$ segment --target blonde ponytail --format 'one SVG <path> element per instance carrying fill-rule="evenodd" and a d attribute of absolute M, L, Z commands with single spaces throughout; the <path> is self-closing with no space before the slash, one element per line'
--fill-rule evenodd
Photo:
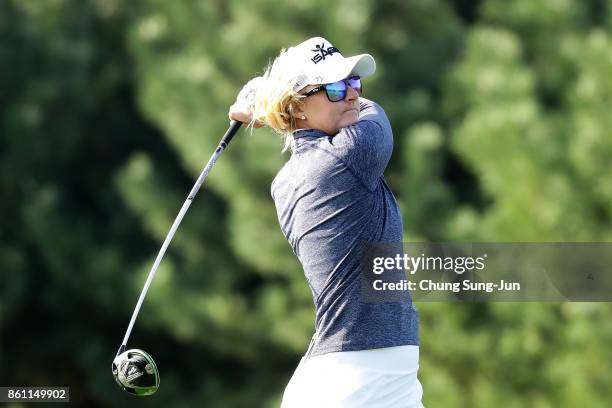
<path fill-rule="evenodd" d="M 295 106 L 299 106 L 304 96 L 300 95 L 294 88 L 298 80 L 295 74 L 296 67 L 292 65 L 290 60 L 287 56 L 287 50 L 283 49 L 275 60 L 267 68 L 255 90 L 252 105 L 253 118 L 250 124 L 251 128 L 256 121 L 263 123 L 271 128 L 283 138 L 284 143 L 283 152 L 290 148 L 292 143 L 293 132 L 297 129 L 293 112 Z"/>

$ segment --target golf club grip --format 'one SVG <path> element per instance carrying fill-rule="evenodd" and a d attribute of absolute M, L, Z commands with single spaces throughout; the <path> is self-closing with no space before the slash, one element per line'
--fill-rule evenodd
<path fill-rule="evenodd" d="M 219 144 L 224 150 L 227 147 L 234 136 L 240 128 L 242 124 L 242 122 L 234 120 L 230 121 L 230 126 L 222 138 Z"/>

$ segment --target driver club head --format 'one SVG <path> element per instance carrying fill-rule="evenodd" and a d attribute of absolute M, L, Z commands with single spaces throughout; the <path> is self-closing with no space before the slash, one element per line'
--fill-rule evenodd
<path fill-rule="evenodd" d="M 139 349 L 131 349 L 121 353 L 114 358 L 112 365 L 112 373 L 118 385 L 125 391 L 134 395 L 141 396 L 146 396 L 151 395 L 157 391 L 160 381 L 159 373 L 156 364 L 150 355 L 144 351 Z"/>

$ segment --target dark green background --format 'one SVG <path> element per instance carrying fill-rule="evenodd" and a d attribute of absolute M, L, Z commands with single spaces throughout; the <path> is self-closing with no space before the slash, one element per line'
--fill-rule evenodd
<path fill-rule="evenodd" d="M 161 388 L 155 396 L 140 400 L 118 390 L 109 368 L 152 262 L 188 191 L 228 125 L 227 111 L 244 82 L 261 72 L 280 49 L 321 34 L 347 55 L 368 51 L 377 59 L 377 73 L 363 82 L 366 96 L 380 103 L 391 118 L 396 146 L 386 176 L 403 209 L 406 241 L 612 241 L 612 114 L 612 1 L 534 0 L 289 1 L 45 0 L 0 0 L 0 385 L 70 385 L 73 405 L 92 407 L 136 405 L 186 407 L 277 407 L 284 387 L 306 347 L 313 329 L 313 302 L 299 266 L 280 231 L 269 191 L 271 179 L 288 156 L 280 153 L 282 142 L 269 131 L 241 132 L 213 170 L 185 218 L 159 270 L 132 334 L 130 346 L 149 350 L 161 370 Z M 612 307 L 605 303 L 439 303 L 421 303 L 421 379 L 426 407 L 608 407 L 612 398 Z"/>

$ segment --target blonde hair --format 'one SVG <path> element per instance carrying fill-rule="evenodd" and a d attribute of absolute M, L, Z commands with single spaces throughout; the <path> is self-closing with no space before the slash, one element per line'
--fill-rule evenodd
<path fill-rule="evenodd" d="M 293 114 L 293 109 L 301 104 L 304 97 L 294 90 L 299 79 L 296 73 L 295 61 L 292 61 L 289 55 L 290 51 L 282 49 L 279 55 L 266 69 L 254 92 L 253 105 L 253 118 L 249 126 L 252 126 L 257 121 L 261 122 L 270 127 L 283 138 L 284 143 L 283 152 L 292 147 L 293 133 L 296 129 L 296 123 Z"/>

